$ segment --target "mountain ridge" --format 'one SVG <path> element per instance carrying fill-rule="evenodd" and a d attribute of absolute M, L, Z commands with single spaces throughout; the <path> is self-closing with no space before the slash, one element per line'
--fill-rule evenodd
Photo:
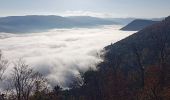
<path fill-rule="evenodd" d="M 122 28 L 121 29 L 121 30 L 126 31 L 139 31 L 144 28 L 148 26 L 152 25 L 159 22 L 159 21 L 148 20 L 144 19 L 136 19 L 134 20 L 130 23 Z"/>
<path fill-rule="evenodd" d="M 92 17 L 88 17 L 88 20 L 87 17 L 80 20 L 74 19 L 68 17 L 64 17 L 52 15 L 43 16 L 41 15 L 28 15 L 26 16 L 17 16 L 1 17 L 0 20 L 0 32 L 19 33 L 35 32 L 38 31 L 45 31 L 49 29 L 60 28 L 66 28 L 83 27 L 89 27 L 103 25 L 110 25 L 117 24 L 113 21 L 109 21 L 105 19 Z"/>

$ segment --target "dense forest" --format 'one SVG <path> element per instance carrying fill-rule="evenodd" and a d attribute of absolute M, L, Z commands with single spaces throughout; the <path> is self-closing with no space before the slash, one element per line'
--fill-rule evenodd
<path fill-rule="evenodd" d="M 5 91 L 1 94 L 0 100 L 62 100 L 170 100 L 170 54 L 170 17 L 168 17 L 160 22 L 150 26 L 122 40 L 114 44 L 112 44 L 104 48 L 104 55 L 100 55 L 105 59 L 101 63 L 97 65 L 97 70 L 90 69 L 86 73 L 80 72 L 80 76 L 76 76 L 72 79 L 72 83 L 69 85 L 70 89 L 63 89 L 59 86 L 56 86 L 51 90 L 48 89 L 47 81 L 42 75 L 38 73 L 33 71 L 24 61 L 20 60 L 14 65 L 14 68 L 12 73 L 10 88 Z M 0 54 L 0 76 L 2 82 L 3 80 L 2 76 L 5 70 L 8 65 L 8 61 Z"/>

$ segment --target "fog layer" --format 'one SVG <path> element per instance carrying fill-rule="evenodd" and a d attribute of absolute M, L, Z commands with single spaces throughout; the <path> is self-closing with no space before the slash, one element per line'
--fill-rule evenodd
<path fill-rule="evenodd" d="M 5 57 L 11 62 L 13 62 L 18 59 L 21 58 L 25 59 L 25 61 L 37 71 L 41 73 L 46 77 L 47 77 L 51 85 L 53 86 L 57 84 L 64 86 L 64 87 L 68 85 L 69 81 L 70 78 L 77 74 L 79 74 L 79 71 L 84 71 L 89 70 L 87 69 L 91 67 L 95 68 L 95 65 L 101 61 L 101 59 L 97 55 L 103 48 L 104 47 L 110 44 L 120 40 L 130 35 L 135 32 L 129 32 L 121 31 L 119 30 L 120 26 L 102 26 L 104 27 L 88 28 L 61 29 L 51 30 L 47 32 L 39 33 L 20 34 L 0 33 L 0 48 L 3 52 Z M 7 71 L 6 75 L 11 70 L 11 66 Z"/>

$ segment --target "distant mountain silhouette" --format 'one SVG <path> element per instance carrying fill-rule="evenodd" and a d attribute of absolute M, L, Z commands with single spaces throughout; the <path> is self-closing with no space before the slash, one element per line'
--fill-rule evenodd
<path fill-rule="evenodd" d="M 165 19 L 165 17 L 160 17 L 162 18 L 153 18 L 148 20 L 158 21 L 161 21 Z"/>
<path fill-rule="evenodd" d="M 160 21 L 145 20 L 143 19 L 137 19 L 133 21 L 121 29 L 121 30 L 128 31 L 138 31 L 146 27 L 154 24 Z"/>
<path fill-rule="evenodd" d="M 126 25 L 128 24 L 137 18 L 108 18 L 106 19 L 119 23 L 117 24 Z"/>
<path fill-rule="evenodd" d="M 48 29 L 56 28 L 60 28 L 74 26 L 72 23 L 73 23 L 73 22 L 63 17 L 57 16 L 12 16 L 8 17 L 0 18 L 0 32 L 6 32 L 15 33 L 19 32 L 17 33 L 24 32 L 34 32 L 42 30 L 42 31 Z"/>
<path fill-rule="evenodd" d="M 42 16 L 32 15 L 30 16 L 16 16 L 4 17 L 0 18 L 0 32 L 18 33 L 36 32 L 43 31 L 50 29 L 59 28 L 66 28 L 83 27 L 88 27 L 100 25 L 106 25 L 117 24 L 113 21 L 110 21 L 105 19 L 92 17 L 85 16 L 83 17 L 69 17 L 53 16 L 54 15 L 48 16 Z"/>
<path fill-rule="evenodd" d="M 70 17 L 66 17 L 69 19 L 76 22 L 79 22 L 79 25 L 82 26 L 87 26 L 91 25 L 89 26 L 100 25 L 108 25 L 111 24 L 109 25 L 116 24 L 120 24 L 114 21 L 115 20 L 110 20 L 106 18 L 100 18 L 88 16 L 68 16 Z"/>
<path fill-rule="evenodd" d="M 105 18 L 108 20 L 113 21 L 121 25 L 126 25 L 133 21 L 137 19 L 141 19 L 139 18 L 135 18 L 131 17 L 127 18 L 129 17 L 125 18 Z M 161 18 L 153 18 L 143 19 L 144 20 L 148 20 L 157 21 L 161 21 L 166 18 L 163 17 Z"/>
<path fill-rule="evenodd" d="M 123 30 L 139 30 L 146 26 L 147 26 L 156 22 L 158 21 L 141 20 L 137 20 L 134 19 L 136 18 L 101 18 L 86 16 L 75 16 L 65 17 L 50 15 L 46 16 L 42 15 L 29 15 L 27 16 L 14 16 L 4 17 L 0 17 L 0 32 L 15 33 L 22 33 L 37 32 L 46 31 L 50 29 L 61 28 L 77 28 L 88 27 L 92 27 L 102 25 L 123 25 L 130 23 L 125 27 L 121 29 Z M 160 20 L 163 18 L 158 18 L 156 19 L 152 19 L 155 20 Z M 131 23 L 130 22 L 133 20 L 134 20 L 136 21 L 134 21 Z"/>

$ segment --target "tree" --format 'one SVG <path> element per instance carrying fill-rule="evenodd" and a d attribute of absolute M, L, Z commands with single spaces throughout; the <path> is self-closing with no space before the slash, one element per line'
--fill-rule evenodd
<path fill-rule="evenodd" d="M 49 97 L 47 95 L 49 92 L 48 84 L 45 83 L 47 82 L 37 81 L 35 83 L 35 90 L 33 91 L 33 95 L 31 95 L 30 100 L 50 100 L 48 99 Z"/>
<path fill-rule="evenodd" d="M 31 94 L 35 90 L 38 88 L 40 87 L 37 87 L 37 81 L 38 83 L 38 84 L 43 83 L 45 81 L 41 74 L 37 72 L 33 71 L 33 69 L 29 66 L 26 64 L 25 63 L 21 58 L 17 63 L 14 64 L 13 72 L 12 73 L 11 84 L 13 87 L 16 93 L 17 99 L 18 100 L 29 100 L 29 98 Z"/>
<path fill-rule="evenodd" d="M 5 71 L 9 65 L 8 59 L 7 61 L 3 56 L 1 49 L 0 51 L 0 81 L 2 81 L 2 77 L 3 77 Z"/>
<path fill-rule="evenodd" d="M 62 90 L 62 88 L 58 85 L 54 87 L 53 92 L 58 95 Z"/>
<path fill-rule="evenodd" d="M 3 56 L 1 49 L 0 51 L 0 83 L 3 79 L 3 76 L 5 71 L 9 65 L 8 59 L 7 61 Z M 4 94 L 0 94 L 0 100 L 2 99 L 3 100 L 4 98 Z"/>

